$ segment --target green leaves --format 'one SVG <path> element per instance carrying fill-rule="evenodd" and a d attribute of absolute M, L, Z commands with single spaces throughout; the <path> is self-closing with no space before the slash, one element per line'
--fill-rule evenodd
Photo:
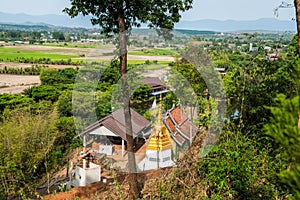
<path fill-rule="evenodd" d="M 72 17 L 74 17 L 80 14 L 85 15 L 92 15 L 91 23 L 95 25 L 99 25 L 103 29 L 103 33 L 108 34 L 115 33 L 119 33 L 118 21 L 120 14 L 124 13 L 123 14 L 125 21 L 126 30 L 129 31 L 134 27 L 139 27 L 143 23 L 148 23 L 149 28 L 154 28 L 173 29 L 174 23 L 179 22 L 181 12 L 183 12 L 192 8 L 192 0 L 184 0 L 186 1 L 175 0 L 167 1 L 169 2 L 158 0 L 96 0 L 98 1 L 91 0 L 87 0 L 83 1 L 79 0 L 71 0 L 71 7 L 62 10 Z"/>
<path fill-rule="evenodd" d="M 296 77 L 298 65 L 294 61 L 286 60 L 269 61 L 265 60 L 259 60 L 244 56 L 240 56 L 239 60 L 235 55 L 234 59 L 236 59 L 230 69 L 228 69 L 227 73 L 223 80 L 224 80 L 230 105 L 228 108 L 231 116 L 237 109 L 239 112 L 239 123 L 243 123 L 245 129 L 250 129 L 259 131 L 264 123 L 269 119 L 269 111 L 265 107 L 273 104 L 272 99 L 279 93 L 283 93 L 288 96 L 291 96 L 295 94 L 297 90 L 296 83 L 298 77 Z M 232 59 L 230 55 L 230 59 Z"/>
<path fill-rule="evenodd" d="M 277 179 L 275 174 L 282 166 L 278 161 L 283 158 L 281 156 L 275 159 L 269 156 L 270 149 L 261 149 L 259 142 L 253 141 L 246 136 L 239 132 L 234 133 L 226 129 L 221 136 L 220 140 L 220 144 L 213 148 L 209 155 L 199 162 L 198 171 L 199 169 L 199 174 L 202 178 L 202 184 L 210 186 L 207 192 L 209 198 L 226 199 L 255 199 L 259 197 L 262 199 L 274 199 L 280 193 L 280 189 L 275 189 L 277 186 Z"/>
<path fill-rule="evenodd" d="M 276 105 L 269 108 L 272 114 L 270 123 L 266 124 L 264 127 L 266 134 L 273 138 L 275 142 L 279 144 L 283 148 L 285 152 L 285 156 L 291 160 L 290 169 L 283 170 L 279 175 L 279 176 L 283 182 L 289 186 L 294 192 L 296 198 L 300 198 L 300 154 L 299 150 L 300 138 L 300 128 L 298 127 L 298 123 L 300 112 L 300 99 L 299 95 L 296 96 L 288 100 L 285 95 L 279 94 L 274 100 Z"/>
<path fill-rule="evenodd" d="M 8 197 L 14 197 L 19 192 L 28 187 L 32 187 L 34 184 L 33 180 L 39 177 L 43 172 L 43 164 L 46 155 L 51 149 L 57 133 L 55 125 L 57 118 L 57 113 L 54 111 L 41 113 L 34 115 L 28 111 L 16 111 L 5 117 L 7 118 L 0 124 L 0 136 L 1 134 L 0 143 L 0 193 L 4 194 Z"/>

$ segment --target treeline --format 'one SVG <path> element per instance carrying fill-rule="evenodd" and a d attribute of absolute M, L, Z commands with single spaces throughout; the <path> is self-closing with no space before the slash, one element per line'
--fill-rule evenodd
<path fill-rule="evenodd" d="M 81 60 L 79 60 L 75 61 L 70 58 L 68 59 L 55 60 L 48 58 L 37 58 L 29 57 L 31 58 L 21 57 L 17 57 L 15 58 L 11 58 L 1 59 L 0 57 L 0 62 L 9 62 L 26 63 L 36 64 L 49 65 L 72 65 L 77 66 L 81 65 L 83 61 Z"/>
<path fill-rule="evenodd" d="M 18 67 L 9 67 L 5 66 L 4 68 L 0 68 L 0 74 L 6 74 L 23 75 L 39 75 L 42 69 L 47 68 L 49 67 L 45 65 L 33 65 L 30 67 L 24 67 L 26 68 Z"/>
<path fill-rule="evenodd" d="M 39 41 L 43 38 L 50 38 L 57 41 L 64 41 L 66 40 L 65 35 L 63 32 L 56 31 L 52 31 L 51 34 L 49 32 L 45 31 L 41 32 L 37 31 L 29 31 L 11 30 L 0 30 L 0 40 L 3 41 L 14 41 L 18 40 L 27 41 L 33 41 L 31 42 Z"/>

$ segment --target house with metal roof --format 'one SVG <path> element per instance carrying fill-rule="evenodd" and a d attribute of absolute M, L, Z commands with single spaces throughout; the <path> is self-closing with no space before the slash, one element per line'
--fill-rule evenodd
<path fill-rule="evenodd" d="M 97 121 L 84 129 L 85 130 L 76 137 L 82 137 L 84 142 L 84 148 L 88 147 L 97 146 L 96 152 L 100 153 L 104 153 L 108 155 L 112 155 L 115 149 L 121 147 L 122 155 L 123 157 L 125 152 L 127 143 L 126 134 L 125 117 L 123 108 L 117 110 L 109 115 Z M 150 135 L 152 130 L 151 127 L 151 122 L 146 119 L 138 113 L 131 108 L 130 110 L 131 114 L 131 117 L 133 136 L 135 143 L 136 149 L 143 145 Z"/>
<path fill-rule="evenodd" d="M 141 82 L 151 87 L 151 93 L 150 93 L 151 95 L 159 97 L 160 94 L 163 94 L 169 92 L 169 87 L 164 84 L 158 77 L 148 77 L 146 78 L 141 80 Z"/>

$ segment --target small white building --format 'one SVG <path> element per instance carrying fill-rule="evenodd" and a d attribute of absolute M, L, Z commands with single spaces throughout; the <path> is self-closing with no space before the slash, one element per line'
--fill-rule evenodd
<path fill-rule="evenodd" d="M 83 159 L 83 163 L 81 168 L 78 164 L 76 167 L 75 176 L 75 187 L 81 186 L 85 186 L 88 184 L 100 181 L 101 179 L 101 166 L 93 163 L 91 162 L 87 163 L 85 159 Z"/>

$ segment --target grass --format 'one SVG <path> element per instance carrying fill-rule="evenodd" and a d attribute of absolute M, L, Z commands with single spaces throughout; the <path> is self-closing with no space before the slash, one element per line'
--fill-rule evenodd
<path fill-rule="evenodd" d="M 44 43 L 43 46 L 59 47 L 72 48 L 98 48 L 102 49 L 109 48 L 114 48 L 114 46 L 112 45 L 100 45 L 96 43 L 95 44 L 91 43 Z"/>
<path fill-rule="evenodd" d="M 155 68 L 154 66 L 168 66 L 170 62 L 171 61 L 156 61 L 158 62 L 154 64 L 153 61 L 149 61 L 150 63 L 149 67 L 150 66 L 151 66 Z M 146 63 L 146 60 L 128 60 L 127 63 L 129 65 L 142 65 Z M 109 60 L 85 60 L 86 63 L 91 64 L 93 62 L 97 62 L 101 63 L 105 65 L 108 64 L 110 64 L 111 61 Z"/>
<path fill-rule="evenodd" d="M 9 48 L 0 48 L 0 60 L 6 61 L 7 60 L 14 60 L 22 57 L 28 59 L 32 58 L 35 59 L 44 58 L 48 58 L 52 60 L 57 60 L 74 58 L 78 58 L 79 56 L 74 55 L 56 54 L 58 51 L 49 52 L 49 50 L 41 51 L 43 50 L 26 50 L 14 48 L 15 49 Z"/>
<path fill-rule="evenodd" d="M 166 64 L 159 64 L 161 65 L 157 64 L 151 64 L 153 65 L 149 65 L 145 67 L 145 70 L 153 70 L 162 69 L 168 67 L 168 65 Z"/>
<path fill-rule="evenodd" d="M 177 52 L 175 50 L 167 49 L 145 49 L 147 50 L 135 51 L 128 52 L 128 54 L 133 55 L 150 56 L 172 56 L 176 54 Z"/>
<path fill-rule="evenodd" d="M 145 64 L 146 60 L 128 60 L 128 64 Z M 169 61 L 157 61 L 157 63 L 155 64 L 167 65 L 171 62 Z M 151 63 L 153 63 L 153 61 L 148 61 Z"/>

